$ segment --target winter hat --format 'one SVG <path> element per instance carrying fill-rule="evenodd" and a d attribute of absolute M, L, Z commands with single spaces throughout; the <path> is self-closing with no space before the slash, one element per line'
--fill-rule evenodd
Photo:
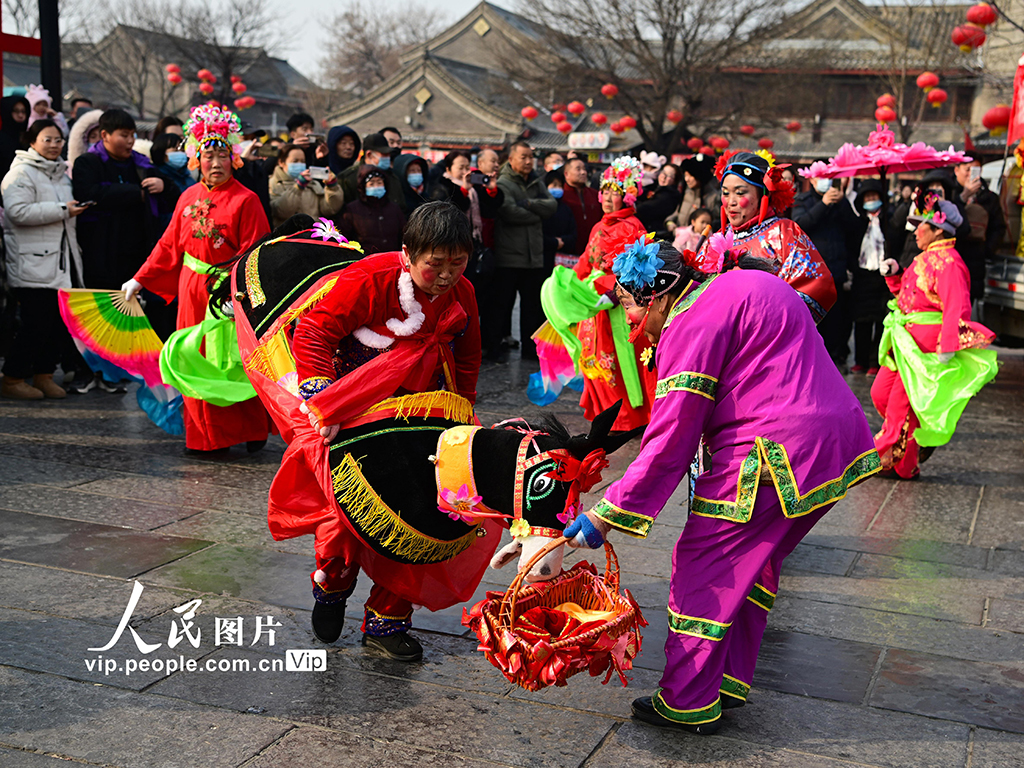
<path fill-rule="evenodd" d="M 41 118 L 36 115 L 33 108 L 39 101 L 45 101 L 48 108 L 52 103 L 52 99 L 47 89 L 40 85 L 30 84 L 26 89 L 26 98 L 29 103 L 29 109 L 28 126 L 31 126 L 36 120 Z"/>
<path fill-rule="evenodd" d="M 629 156 L 623 156 L 615 159 L 603 173 L 600 186 L 602 190 L 608 188 L 617 190 L 622 194 L 626 205 L 633 206 L 643 190 L 642 181 L 643 171 L 640 163 L 636 158 Z"/>
<path fill-rule="evenodd" d="M 956 230 L 963 222 L 962 214 L 953 203 L 943 199 L 932 190 L 919 190 L 914 194 L 912 210 L 907 220 L 914 224 L 927 223 L 941 229 L 951 235 L 955 234 Z"/>
<path fill-rule="evenodd" d="M 234 168 L 241 168 L 243 164 L 241 157 L 241 125 L 238 116 L 229 110 L 214 103 L 210 103 L 194 107 L 184 127 L 185 151 L 189 158 L 188 167 L 193 170 L 199 167 L 199 156 L 202 150 L 214 147 L 222 147 L 230 149 L 232 153 L 232 164 Z"/>

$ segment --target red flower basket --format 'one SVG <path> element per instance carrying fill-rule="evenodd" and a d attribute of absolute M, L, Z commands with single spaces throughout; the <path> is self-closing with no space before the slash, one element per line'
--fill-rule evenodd
<path fill-rule="evenodd" d="M 565 544 L 565 539 L 556 539 L 538 551 L 512 582 L 506 592 L 490 592 L 467 613 L 464 609 L 462 623 L 476 633 L 485 656 L 510 681 L 532 692 L 552 685 L 565 686 L 569 678 L 585 670 L 595 677 L 605 673 L 604 684 L 617 672 L 623 685 L 627 685 L 626 671 L 630 670 L 642 644 L 640 628 L 647 626 L 639 607 L 628 590 L 619 593 L 619 562 L 610 544 L 605 543 L 606 569 L 602 577 L 590 562 L 580 562 L 552 580 L 523 586 L 524 578 L 536 563 L 555 548 Z M 572 603 L 577 607 L 568 612 L 557 608 Z"/>

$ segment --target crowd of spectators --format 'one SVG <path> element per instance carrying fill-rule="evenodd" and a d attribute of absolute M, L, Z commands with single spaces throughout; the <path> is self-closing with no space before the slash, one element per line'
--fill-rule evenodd
<path fill-rule="evenodd" d="M 467 275 L 478 293 L 484 359 L 501 362 L 516 348 L 525 360 L 537 356 L 530 336 L 543 322 L 540 287 L 556 265 L 574 266 L 602 215 L 600 194 L 590 181 L 595 168 L 574 152 L 549 151 L 541 156 L 526 141 L 517 141 L 501 153 L 492 149 L 450 152 L 437 163 L 405 150 L 400 131 L 392 126 L 361 136 L 349 126 L 335 126 L 321 136 L 311 115 L 298 112 L 286 122 L 287 135 L 248 134 L 236 179 L 258 196 L 272 228 L 298 213 L 332 220 L 347 238 L 358 241 L 367 254 L 401 249 L 403 228 L 410 213 L 429 200 L 451 201 L 471 222 L 475 245 Z M 77 372 L 69 391 L 123 391 L 123 386 L 89 372 L 62 329 L 56 307 L 56 290 L 61 287 L 118 288 L 136 272 L 167 227 L 179 196 L 199 181 L 184 151 L 182 120 L 170 115 L 160 120 L 140 153 L 135 120 L 123 110 L 96 110 L 87 99 L 73 102 L 70 122 L 52 108 L 47 92 L 33 88 L 27 95 L 0 99 L 0 154 L 8 287 L 21 308 L 21 331 L 14 337 L 12 301 L 1 316 L 0 355 L 6 358 L 4 392 L 7 396 L 59 397 L 47 378 L 58 365 Z M 878 182 L 849 183 L 820 180 L 798 195 L 789 214 L 818 248 L 835 281 L 839 299 L 819 328 L 836 365 L 845 370 L 853 336 L 854 372 L 877 373 L 877 342 L 889 295 L 877 267 L 889 255 L 906 267 L 917 252 L 907 222 L 909 195 L 891 202 Z M 682 250 L 696 248 L 704 231 L 719 229 L 721 197 L 713 171 L 716 158 L 697 153 L 676 165 L 653 153 L 643 153 L 645 187 L 634 208 L 643 227 Z M 974 300 L 983 292 L 985 261 L 1006 230 L 998 199 L 979 177 L 977 162 L 928 173 L 919 184 L 938 191 L 964 213 L 955 243 L 970 272 Z M 144 291 L 147 315 L 162 338 L 174 329 L 174 307 Z M 511 316 L 518 300 L 520 323 L 514 334 Z M 18 384 L 34 376 L 43 386 Z"/>

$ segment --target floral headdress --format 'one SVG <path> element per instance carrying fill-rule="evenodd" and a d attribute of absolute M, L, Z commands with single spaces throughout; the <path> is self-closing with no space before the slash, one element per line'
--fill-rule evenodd
<path fill-rule="evenodd" d="M 907 221 L 916 224 L 926 222 L 952 235 L 963 221 L 962 215 L 954 204 L 945 200 L 934 190 L 924 189 L 919 187 L 912 196 L 913 203 L 911 212 Z"/>
<path fill-rule="evenodd" d="M 199 155 L 202 150 L 214 147 L 223 147 L 231 150 L 233 168 L 242 168 L 241 149 L 241 123 L 236 114 L 215 104 L 205 104 L 196 107 L 191 111 L 190 116 L 183 129 L 185 137 L 185 151 L 189 158 L 188 167 L 193 170 L 199 167 Z"/>
<path fill-rule="evenodd" d="M 636 158 L 629 156 L 623 156 L 615 159 L 609 167 L 603 172 L 600 189 L 611 188 L 619 190 L 622 194 L 626 205 L 632 207 L 642 192 L 643 169 L 640 163 Z"/>
<path fill-rule="evenodd" d="M 774 158 L 770 153 L 764 152 L 753 153 L 743 150 L 729 150 L 722 155 L 715 168 L 715 176 L 721 183 L 726 175 L 733 174 L 763 191 L 761 199 L 758 223 L 763 222 L 770 210 L 780 214 L 792 205 L 795 195 L 795 189 L 792 183 L 783 177 L 782 172 L 788 165 L 776 165 Z M 726 225 L 726 210 L 722 206 L 722 230 Z"/>
<path fill-rule="evenodd" d="M 619 285 L 631 295 L 639 306 L 646 306 L 654 299 L 670 291 L 682 278 L 681 261 L 675 260 L 670 264 L 659 255 L 663 246 L 668 245 L 662 241 L 650 241 L 645 237 L 636 240 L 614 258 L 613 270 Z"/>

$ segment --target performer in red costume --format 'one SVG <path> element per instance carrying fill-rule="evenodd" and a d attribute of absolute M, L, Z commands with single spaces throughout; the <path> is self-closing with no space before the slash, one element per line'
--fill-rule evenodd
<path fill-rule="evenodd" d="M 432 202 L 415 209 L 405 230 L 402 252 L 375 253 L 341 271 L 333 288 L 297 325 L 291 342 L 302 396 L 311 422 L 328 444 L 338 435 L 339 427 L 386 398 L 415 393 L 449 390 L 474 404 L 481 357 L 479 318 L 473 286 L 463 276 L 473 246 L 469 219 L 450 203 Z M 329 525 L 323 516 L 302 514 L 304 509 L 330 509 L 313 469 L 307 466 L 304 452 L 289 449 L 270 491 L 269 522 L 275 538 L 316 532 L 316 570 L 312 576 L 315 603 L 312 620 L 315 635 L 324 642 L 334 642 L 340 635 L 347 600 L 355 587 L 365 546 L 348 528 Z M 365 607 L 363 644 L 378 649 L 398 660 L 413 661 L 423 656 L 419 642 L 409 635 L 413 602 L 375 583 Z M 337 380 L 365 366 L 366 375 L 357 375 L 342 392 L 324 392 Z"/>
<path fill-rule="evenodd" d="M 194 108 L 184 129 L 190 168 L 200 168 L 202 180 L 181 195 L 167 229 L 143 266 L 122 288 L 128 298 L 144 287 L 168 301 L 178 298 L 177 328 L 181 330 L 198 324 L 206 318 L 209 295 L 207 285 L 209 276 L 218 271 L 215 265 L 227 262 L 269 231 L 267 219 L 258 197 L 233 178 L 232 167 L 241 167 L 241 158 L 237 148 L 241 137 L 238 117 L 231 112 L 209 104 Z M 272 423 L 257 396 L 227 407 L 215 406 L 202 400 L 185 397 L 183 409 L 187 449 L 198 451 L 215 451 L 245 442 L 250 451 L 257 450 L 265 444 Z"/>

